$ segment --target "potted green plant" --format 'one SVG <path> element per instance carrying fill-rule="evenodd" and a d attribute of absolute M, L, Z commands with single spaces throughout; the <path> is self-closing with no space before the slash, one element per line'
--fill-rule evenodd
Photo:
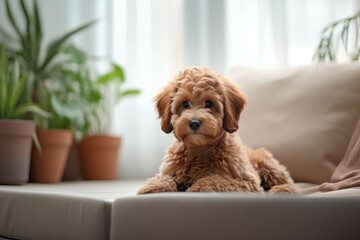
<path fill-rule="evenodd" d="M 43 35 L 42 22 L 36 0 L 32 2 L 32 12 L 30 12 L 28 7 L 23 0 L 19 1 L 21 8 L 21 12 L 23 16 L 25 29 L 21 30 L 13 14 L 9 1 L 6 0 L 6 10 L 7 18 L 14 31 L 15 35 L 8 46 L 13 55 L 21 59 L 22 67 L 30 72 L 26 85 L 26 98 L 30 101 L 34 102 L 47 111 L 51 112 L 53 115 L 51 119 L 47 119 L 40 117 L 35 118 L 38 129 L 37 132 L 42 151 L 41 153 L 34 147 L 31 165 L 31 180 L 35 182 L 57 182 L 61 179 L 67 157 L 72 141 L 72 132 L 68 129 L 69 113 L 78 106 L 74 105 L 77 102 L 61 102 L 58 95 L 53 95 L 48 86 L 56 83 L 59 79 L 57 78 L 58 70 L 63 68 L 63 66 L 69 64 L 68 55 L 65 50 L 66 43 L 69 38 L 93 25 L 95 21 L 83 25 L 67 33 L 51 42 L 46 48 L 46 52 L 42 47 L 42 39 Z M 59 111 L 58 105 L 64 107 L 64 103 L 69 108 L 65 112 L 63 108 Z M 3 31 L 4 36 L 11 36 L 11 34 Z M 15 43 L 16 47 L 12 47 Z"/>
<path fill-rule="evenodd" d="M 2 46 L 0 50 L 0 184 L 19 184 L 26 183 L 29 178 L 30 154 L 32 138 L 35 134 L 35 122 L 31 120 L 25 120 L 26 114 L 31 113 L 37 114 L 46 117 L 50 115 L 33 103 L 27 101 L 22 97 L 25 90 L 25 86 L 29 73 L 21 73 L 19 63 L 17 60 L 10 62 L 8 56 L 6 48 Z"/>
<path fill-rule="evenodd" d="M 81 133 L 82 140 L 78 143 L 78 148 L 83 179 L 88 180 L 109 180 L 116 179 L 117 174 L 118 156 L 122 137 L 110 135 L 110 131 L 112 115 L 112 109 L 114 105 L 120 101 L 123 97 L 134 96 L 140 93 L 140 90 L 136 89 L 129 89 L 125 90 L 122 88 L 125 81 L 125 75 L 123 70 L 120 66 L 113 63 L 112 66 L 112 70 L 98 78 L 95 82 L 95 88 L 99 90 L 103 95 L 99 104 L 94 105 L 85 112 L 85 119 Z"/>

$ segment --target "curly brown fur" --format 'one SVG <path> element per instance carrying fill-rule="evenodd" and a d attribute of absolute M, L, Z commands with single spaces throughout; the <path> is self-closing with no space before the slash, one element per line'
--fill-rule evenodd
<path fill-rule="evenodd" d="M 222 76 L 207 68 L 192 67 L 180 72 L 155 98 L 156 107 L 160 118 L 162 130 L 167 133 L 173 132 L 176 138 L 172 145 L 168 148 L 158 175 L 151 179 L 139 190 L 138 194 L 175 191 L 202 192 L 261 192 L 269 190 L 274 193 L 283 192 L 292 193 L 296 191 L 288 171 L 264 149 L 253 150 L 244 146 L 236 133 L 240 116 L 246 101 L 244 94 L 234 85 Z"/>

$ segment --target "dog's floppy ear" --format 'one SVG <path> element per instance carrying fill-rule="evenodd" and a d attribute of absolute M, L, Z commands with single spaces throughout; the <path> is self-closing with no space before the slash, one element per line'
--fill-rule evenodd
<path fill-rule="evenodd" d="M 227 132 L 232 133 L 238 130 L 238 122 L 240 118 L 240 114 L 242 111 L 246 102 L 246 98 L 243 93 L 241 93 L 239 89 L 237 87 L 227 80 L 225 80 L 224 83 L 225 87 L 224 98 L 224 112 L 223 127 Z"/>
<path fill-rule="evenodd" d="M 164 88 L 159 94 L 155 96 L 154 100 L 159 118 L 161 122 L 161 129 L 166 133 L 171 133 L 173 129 L 173 127 L 171 123 L 171 115 L 172 117 L 171 108 L 171 94 L 173 93 L 173 89 L 174 87 L 170 84 Z"/>

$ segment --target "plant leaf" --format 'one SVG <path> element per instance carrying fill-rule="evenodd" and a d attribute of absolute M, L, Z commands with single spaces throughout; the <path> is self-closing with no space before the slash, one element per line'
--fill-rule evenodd
<path fill-rule="evenodd" d="M 102 96 L 100 92 L 96 90 L 92 90 L 87 98 L 87 101 L 90 101 L 88 102 L 92 104 L 96 103 L 99 103 L 102 98 Z"/>
<path fill-rule="evenodd" d="M 32 47 L 34 48 L 32 56 L 33 64 L 33 68 L 34 70 L 37 69 L 38 65 L 38 61 L 40 53 L 42 38 L 43 37 L 41 21 L 40 16 L 38 9 L 37 0 L 35 0 L 33 6 L 33 29 L 31 30 L 32 32 Z"/>
<path fill-rule="evenodd" d="M 20 0 L 21 5 L 26 21 L 28 26 L 30 25 L 30 21 L 29 16 L 26 5 L 25 6 L 24 0 Z"/>
<path fill-rule="evenodd" d="M 21 118 L 25 113 L 29 113 L 30 112 L 46 118 L 51 117 L 51 114 L 45 111 L 36 105 L 37 104 L 31 103 L 24 103 L 26 104 L 19 105 L 16 109 L 14 113 L 15 118 Z"/>
<path fill-rule="evenodd" d="M 105 85 L 111 82 L 117 77 L 115 72 L 110 72 L 108 73 L 104 75 L 103 75 L 97 79 L 96 83 L 101 85 Z"/>
<path fill-rule="evenodd" d="M 37 135 L 36 132 L 35 132 L 32 137 L 33 141 L 35 145 L 35 146 L 39 152 L 41 154 L 42 154 L 42 150 L 41 145 L 40 143 Z"/>
<path fill-rule="evenodd" d="M 4 40 L 7 41 L 5 40 L 12 41 L 16 41 L 18 40 L 14 37 L 2 27 L 0 25 L 0 32 Z"/>
<path fill-rule="evenodd" d="M 67 40 L 72 36 L 77 33 L 88 28 L 98 22 L 95 20 L 81 26 L 71 31 L 59 38 L 55 40 L 48 46 L 46 56 L 44 61 L 42 65 L 38 71 L 42 71 L 52 60 L 59 52 L 61 47 L 64 43 Z"/>
<path fill-rule="evenodd" d="M 118 78 L 121 83 L 123 83 L 125 80 L 125 75 L 123 70 L 120 66 L 113 63 L 112 65 L 114 70 L 114 72 Z"/>
<path fill-rule="evenodd" d="M 86 53 L 73 45 L 70 45 L 65 48 L 64 48 L 63 52 L 71 56 L 71 60 L 74 61 L 78 64 L 84 64 L 86 61 L 87 57 Z"/>
<path fill-rule="evenodd" d="M 5 106 L 7 99 L 7 82 L 8 74 L 7 51 L 5 47 L 3 46 L 2 45 L 0 55 L 1 53 L 0 64 L 0 118 L 5 118 L 6 112 L 6 104 Z"/>
<path fill-rule="evenodd" d="M 10 22 L 14 29 L 22 40 L 23 37 L 18 26 L 18 25 L 13 16 L 9 2 L 9 0 L 6 0 L 6 10 L 7 16 Z"/>
<path fill-rule="evenodd" d="M 72 119 L 77 117 L 81 115 L 82 111 L 81 110 L 78 106 L 64 102 L 61 101 L 55 94 L 51 95 L 51 104 L 54 110 L 58 115 L 66 117 Z"/>
<path fill-rule="evenodd" d="M 25 86 L 26 82 L 28 79 L 29 74 L 27 73 L 22 76 L 20 80 L 18 78 L 21 76 L 14 77 L 12 80 L 14 85 L 12 86 L 14 87 L 9 88 L 10 96 L 9 94 L 9 99 L 8 110 L 13 112 L 20 97 L 22 92 L 24 91 Z"/>
<path fill-rule="evenodd" d="M 136 95 L 140 94 L 141 92 L 140 90 L 136 89 L 129 89 L 121 92 L 121 97 Z"/>
<path fill-rule="evenodd" d="M 30 42 L 31 41 L 30 30 L 30 20 L 27 8 L 24 2 L 24 0 L 20 0 L 21 6 L 24 16 L 24 17 L 26 21 L 26 29 L 27 37 L 26 41 Z"/>
<path fill-rule="evenodd" d="M 119 101 L 124 97 L 133 96 L 137 95 L 141 93 L 141 91 L 137 89 L 128 89 L 124 91 L 118 91 L 116 95 L 116 100 Z"/>

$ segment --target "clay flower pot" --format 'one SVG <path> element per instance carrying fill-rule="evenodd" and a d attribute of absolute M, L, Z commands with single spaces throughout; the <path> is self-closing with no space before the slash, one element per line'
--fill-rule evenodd
<path fill-rule="evenodd" d="M 78 154 L 78 144 L 74 141 L 70 149 L 67 161 L 65 167 L 62 179 L 62 181 L 76 181 L 81 180 L 81 172 Z"/>
<path fill-rule="evenodd" d="M 0 184 L 22 184 L 28 182 L 29 177 L 30 157 L 31 149 L 32 137 L 35 133 L 35 124 L 33 121 L 23 120 L 0 120 Z"/>
<path fill-rule="evenodd" d="M 116 179 L 117 174 L 118 156 L 121 141 L 120 137 L 116 137 L 105 135 L 95 135 L 84 138 L 79 144 L 78 147 L 79 152 L 80 164 L 82 172 L 82 176 L 84 180 L 111 180 Z"/>
<path fill-rule="evenodd" d="M 58 130 L 53 129 L 49 130 L 37 130 L 37 134 L 41 147 L 41 151 L 35 146 L 33 146 L 32 151 L 32 155 L 30 175 L 30 179 L 32 182 L 43 183 L 56 183 L 60 181 L 63 175 L 64 169 L 70 148 L 72 144 L 73 138 L 72 132 L 68 130 Z"/>

